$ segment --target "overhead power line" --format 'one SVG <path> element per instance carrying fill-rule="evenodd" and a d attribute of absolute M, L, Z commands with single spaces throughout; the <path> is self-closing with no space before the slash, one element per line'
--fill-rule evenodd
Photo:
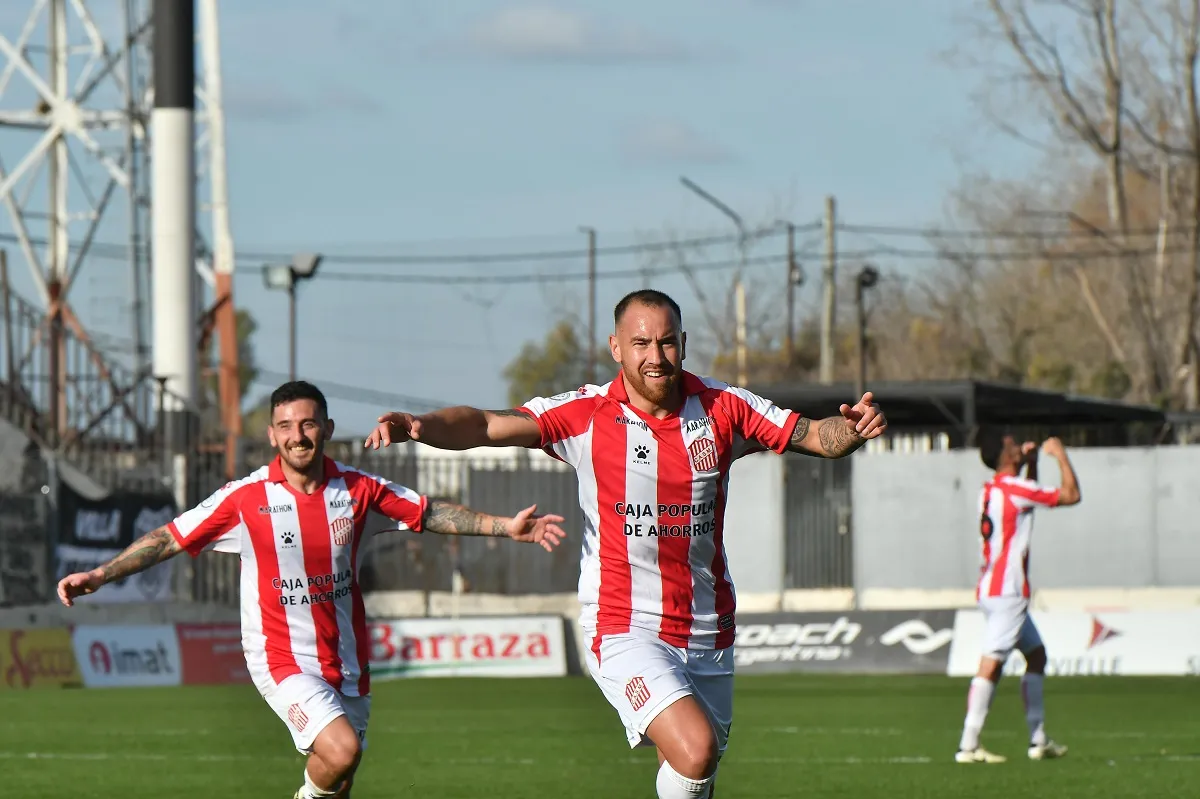
<path fill-rule="evenodd" d="M 560 272 L 481 275 L 446 275 L 403 273 L 381 273 L 321 272 L 320 282 L 335 281 L 372 283 L 437 285 L 522 284 L 548 282 L 586 281 L 590 278 L 586 271 L 574 270 L 567 272 Z M 665 275 L 678 273 L 682 270 L 677 266 L 650 268 L 631 268 L 618 270 L 598 271 L 595 277 L 597 281 L 643 277 L 661 277 Z M 730 260 L 695 264 L 687 263 L 687 270 L 693 272 L 725 271 L 738 267 L 743 262 Z M 747 258 L 745 265 L 783 264 L 786 260 L 785 254 Z M 265 266 L 239 267 L 238 273 L 258 274 L 265 270 Z"/>
<path fill-rule="evenodd" d="M 306 377 L 302 378 L 315 385 L 329 398 L 377 405 L 381 412 L 389 410 L 430 411 L 446 407 L 452 403 L 382 391 L 361 386 L 349 385 L 321 378 Z M 289 374 L 258 368 L 255 383 L 264 384 L 280 384 L 291 379 Z"/>

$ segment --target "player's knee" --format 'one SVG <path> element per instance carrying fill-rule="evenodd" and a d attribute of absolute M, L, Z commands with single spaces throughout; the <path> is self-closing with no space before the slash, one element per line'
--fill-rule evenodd
<path fill-rule="evenodd" d="M 716 769 L 720 754 L 716 738 L 711 728 L 689 730 L 682 738 L 677 755 L 670 765 L 681 775 L 690 779 L 697 780 L 710 776 Z"/>
<path fill-rule="evenodd" d="M 1044 646 L 1038 646 L 1025 655 L 1027 667 L 1027 671 L 1033 673 L 1043 673 L 1047 664 L 1047 654 Z"/>
<path fill-rule="evenodd" d="M 1002 673 L 1003 663 L 993 658 L 987 657 L 981 659 L 977 676 L 990 681 L 994 683 L 999 681 Z"/>
<path fill-rule="evenodd" d="M 357 766 L 362 756 L 362 748 L 358 736 L 349 724 L 331 724 L 320 736 L 317 743 L 316 750 L 326 767 L 340 778 L 350 774 Z"/>

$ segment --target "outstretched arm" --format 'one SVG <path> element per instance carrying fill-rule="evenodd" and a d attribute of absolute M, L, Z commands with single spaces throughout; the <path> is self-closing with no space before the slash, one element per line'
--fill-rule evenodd
<path fill-rule="evenodd" d="M 841 458 L 855 451 L 866 441 L 852 428 L 847 427 L 846 420 L 839 416 L 815 420 L 802 417 L 797 424 L 787 449 L 789 451 L 826 458 Z"/>
<path fill-rule="evenodd" d="M 111 560 L 91 571 L 68 575 L 59 582 L 58 595 L 63 604 L 70 607 L 75 597 L 93 593 L 105 584 L 123 579 L 131 575 L 145 570 L 178 554 L 182 549 L 167 527 L 160 527 L 140 538 Z"/>
<path fill-rule="evenodd" d="M 386 414 L 378 418 L 379 424 L 365 442 L 365 446 L 376 449 L 412 439 L 440 449 L 459 450 L 487 446 L 509 446 L 536 447 L 541 441 L 541 433 L 536 421 L 526 414 L 514 409 L 489 411 L 466 406 L 454 406 L 418 416 L 396 412 Z"/>
<path fill-rule="evenodd" d="M 841 405 L 841 415 L 816 420 L 800 417 L 786 450 L 814 456 L 828 458 L 839 458 L 847 456 L 862 446 L 866 441 L 879 436 L 886 430 L 887 422 L 882 410 L 874 402 L 872 393 L 868 391 L 854 407 L 845 404 Z"/>
<path fill-rule="evenodd" d="M 566 536 L 559 524 L 564 521 L 563 517 L 554 515 L 535 516 L 536 504 L 524 509 L 512 517 L 503 517 L 480 512 L 461 505 L 432 499 L 426 508 L 422 525 L 424 530 L 440 534 L 455 535 L 510 537 L 516 541 L 539 544 L 549 552 Z"/>

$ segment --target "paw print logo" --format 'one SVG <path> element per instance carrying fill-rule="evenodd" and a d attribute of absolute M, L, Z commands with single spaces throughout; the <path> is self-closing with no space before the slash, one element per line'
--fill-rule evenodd
<path fill-rule="evenodd" d="M 294 533 L 290 532 L 283 532 L 282 535 L 282 541 L 285 546 L 289 546 L 293 544 L 294 538 Z"/>
<path fill-rule="evenodd" d="M 635 456 L 635 460 L 639 462 L 648 462 L 649 448 L 644 445 L 637 445 L 634 450 Z"/>

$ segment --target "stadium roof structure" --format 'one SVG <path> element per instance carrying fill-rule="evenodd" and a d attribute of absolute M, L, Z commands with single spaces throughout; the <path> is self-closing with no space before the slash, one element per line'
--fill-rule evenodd
<path fill-rule="evenodd" d="M 994 425 L 1022 429 L 1036 428 L 1056 431 L 1074 428 L 1105 428 L 1126 430 L 1132 426 L 1161 432 L 1169 423 L 1166 412 L 1156 407 L 985 381 L 954 380 L 950 381 L 896 381 L 868 382 L 867 387 L 886 411 L 891 429 L 905 431 L 952 430 L 968 442 L 979 427 Z M 836 414 L 841 403 L 855 401 L 859 396 L 853 383 L 843 382 L 826 385 L 806 382 L 764 383 L 747 387 L 781 406 L 794 409 L 814 419 Z"/>

